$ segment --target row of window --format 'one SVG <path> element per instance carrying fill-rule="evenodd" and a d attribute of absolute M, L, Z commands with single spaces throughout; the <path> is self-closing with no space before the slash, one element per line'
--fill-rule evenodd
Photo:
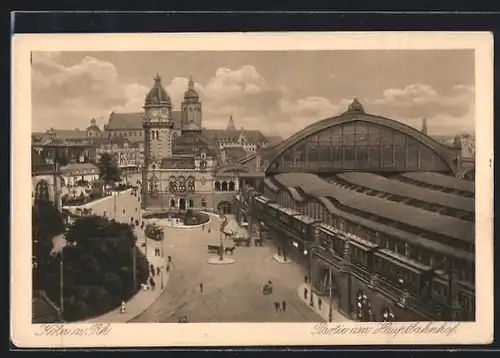
<path fill-rule="evenodd" d="M 236 191 L 236 185 L 234 181 L 215 181 L 214 186 L 215 191 L 227 191 L 232 192 Z"/>
<path fill-rule="evenodd" d="M 305 151 L 290 149 L 279 159 L 275 162 L 274 167 L 286 169 L 307 167 L 314 163 L 314 165 L 329 165 L 335 168 L 344 168 L 375 169 L 386 168 L 441 171 L 445 171 L 450 170 L 443 160 L 429 148 L 423 145 L 410 147 L 393 145 L 373 146 L 365 146 L 345 145 L 343 146 L 336 146 L 312 147 Z"/>
<path fill-rule="evenodd" d="M 135 137 L 139 136 L 142 137 L 143 135 L 143 130 L 137 130 L 133 131 L 125 132 L 120 131 L 116 131 L 110 132 L 110 135 L 114 137 L 125 137 L 129 136 L 130 137 L 134 136 Z"/>
<path fill-rule="evenodd" d="M 401 238 L 393 236 L 362 226 L 359 224 L 331 214 L 328 209 L 318 202 L 313 200 L 304 205 L 298 204 L 286 190 L 281 190 L 278 195 L 267 187 L 264 190 L 264 195 L 269 198 L 276 201 L 278 204 L 304 214 L 343 231 L 354 234 L 375 244 L 382 248 L 387 249 L 434 268 L 448 271 L 450 263 L 446 255 L 421 248 L 410 244 Z M 474 283 L 475 277 L 473 262 L 456 259 L 455 262 L 456 267 L 460 267 L 459 275 L 459 279 L 466 282 Z M 373 216 L 374 221 L 379 221 L 377 217 Z"/>

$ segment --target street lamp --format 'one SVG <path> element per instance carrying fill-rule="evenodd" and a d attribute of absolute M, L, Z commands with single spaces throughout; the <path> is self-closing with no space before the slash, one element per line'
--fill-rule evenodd
<path fill-rule="evenodd" d="M 309 251 L 310 255 L 309 268 L 310 291 L 310 298 L 309 305 L 312 307 L 314 307 L 313 296 L 313 255 L 316 250 L 316 247 L 312 246 L 311 246 Z"/>
<path fill-rule="evenodd" d="M 64 247 L 63 247 L 60 252 L 60 299 L 60 307 L 61 315 L 65 314 L 64 313 L 64 282 L 63 257 Z"/>
<path fill-rule="evenodd" d="M 331 270 L 331 266 L 330 265 L 328 269 L 329 277 L 329 307 L 328 320 L 330 324 L 332 322 L 333 308 L 333 294 L 332 296 L 333 275 Z"/>

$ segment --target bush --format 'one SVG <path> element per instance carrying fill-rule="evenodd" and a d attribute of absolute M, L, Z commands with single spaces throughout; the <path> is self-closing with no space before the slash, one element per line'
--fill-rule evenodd
<path fill-rule="evenodd" d="M 64 319 L 69 322 L 86 319 L 103 314 L 118 307 L 122 301 L 126 301 L 136 293 L 140 284 L 148 278 L 148 262 L 146 258 L 135 245 L 136 238 L 129 225 L 115 222 L 99 216 L 91 216 L 77 219 L 69 229 L 66 235 L 67 246 L 63 248 L 64 272 Z M 60 273 L 59 266 L 61 253 L 51 259 L 47 272 L 47 285 L 45 289 L 49 297 L 55 302 L 60 302 Z M 135 252 L 137 287 L 133 287 L 133 252 Z"/>

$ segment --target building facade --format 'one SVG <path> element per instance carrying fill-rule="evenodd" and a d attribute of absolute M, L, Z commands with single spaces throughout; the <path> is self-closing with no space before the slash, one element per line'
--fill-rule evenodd
<path fill-rule="evenodd" d="M 95 141 L 96 147 L 96 160 L 98 163 L 103 153 L 109 154 L 114 160 L 116 162 L 122 173 L 131 173 L 140 172 L 144 164 L 144 142 L 132 142 L 127 139 L 119 137 L 115 139 L 103 139 L 99 142 Z"/>
<path fill-rule="evenodd" d="M 156 76 L 153 87 L 147 95 L 145 101 L 142 125 L 143 125 L 145 142 L 144 148 L 143 193 L 143 208 L 153 210 L 179 210 L 183 211 L 189 209 L 230 211 L 232 198 L 238 190 L 237 173 L 228 173 L 222 170 L 224 159 L 218 141 L 208 136 L 202 125 L 202 105 L 198 94 L 194 88 L 194 81 L 190 79 L 181 107 L 181 123 L 180 128 L 175 124 L 175 120 L 172 116 L 173 105 L 170 97 L 161 84 L 161 78 Z"/>
<path fill-rule="evenodd" d="M 361 321 L 475 321 L 475 217 L 474 182 L 460 179 L 461 148 L 444 146 L 421 132 L 394 120 L 366 114 L 359 103 L 355 101 L 344 114 L 319 122 L 300 131 L 269 152 L 263 164 L 265 178 L 253 182 L 252 188 L 243 187 L 235 201 L 241 222 L 247 220 L 251 232 L 277 241 L 293 256 L 307 265 L 314 292 L 325 300 L 331 299 L 332 306 L 346 316 Z"/>

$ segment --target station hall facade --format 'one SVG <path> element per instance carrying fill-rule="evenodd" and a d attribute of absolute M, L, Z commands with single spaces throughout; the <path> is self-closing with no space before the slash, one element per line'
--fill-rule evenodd
<path fill-rule="evenodd" d="M 360 321 L 475 321 L 475 215 L 474 182 L 460 179 L 461 151 L 457 146 L 449 147 L 441 144 L 425 134 L 400 122 L 366 113 L 359 101 L 354 100 L 345 113 L 310 125 L 261 156 L 263 176 L 243 181 L 241 193 L 236 197 L 237 215 L 249 217 L 249 229 L 256 235 L 275 240 L 294 259 L 307 265 L 313 291 L 347 317 Z M 258 158 L 247 157 L 243 161 L 254 161 Z"/>

